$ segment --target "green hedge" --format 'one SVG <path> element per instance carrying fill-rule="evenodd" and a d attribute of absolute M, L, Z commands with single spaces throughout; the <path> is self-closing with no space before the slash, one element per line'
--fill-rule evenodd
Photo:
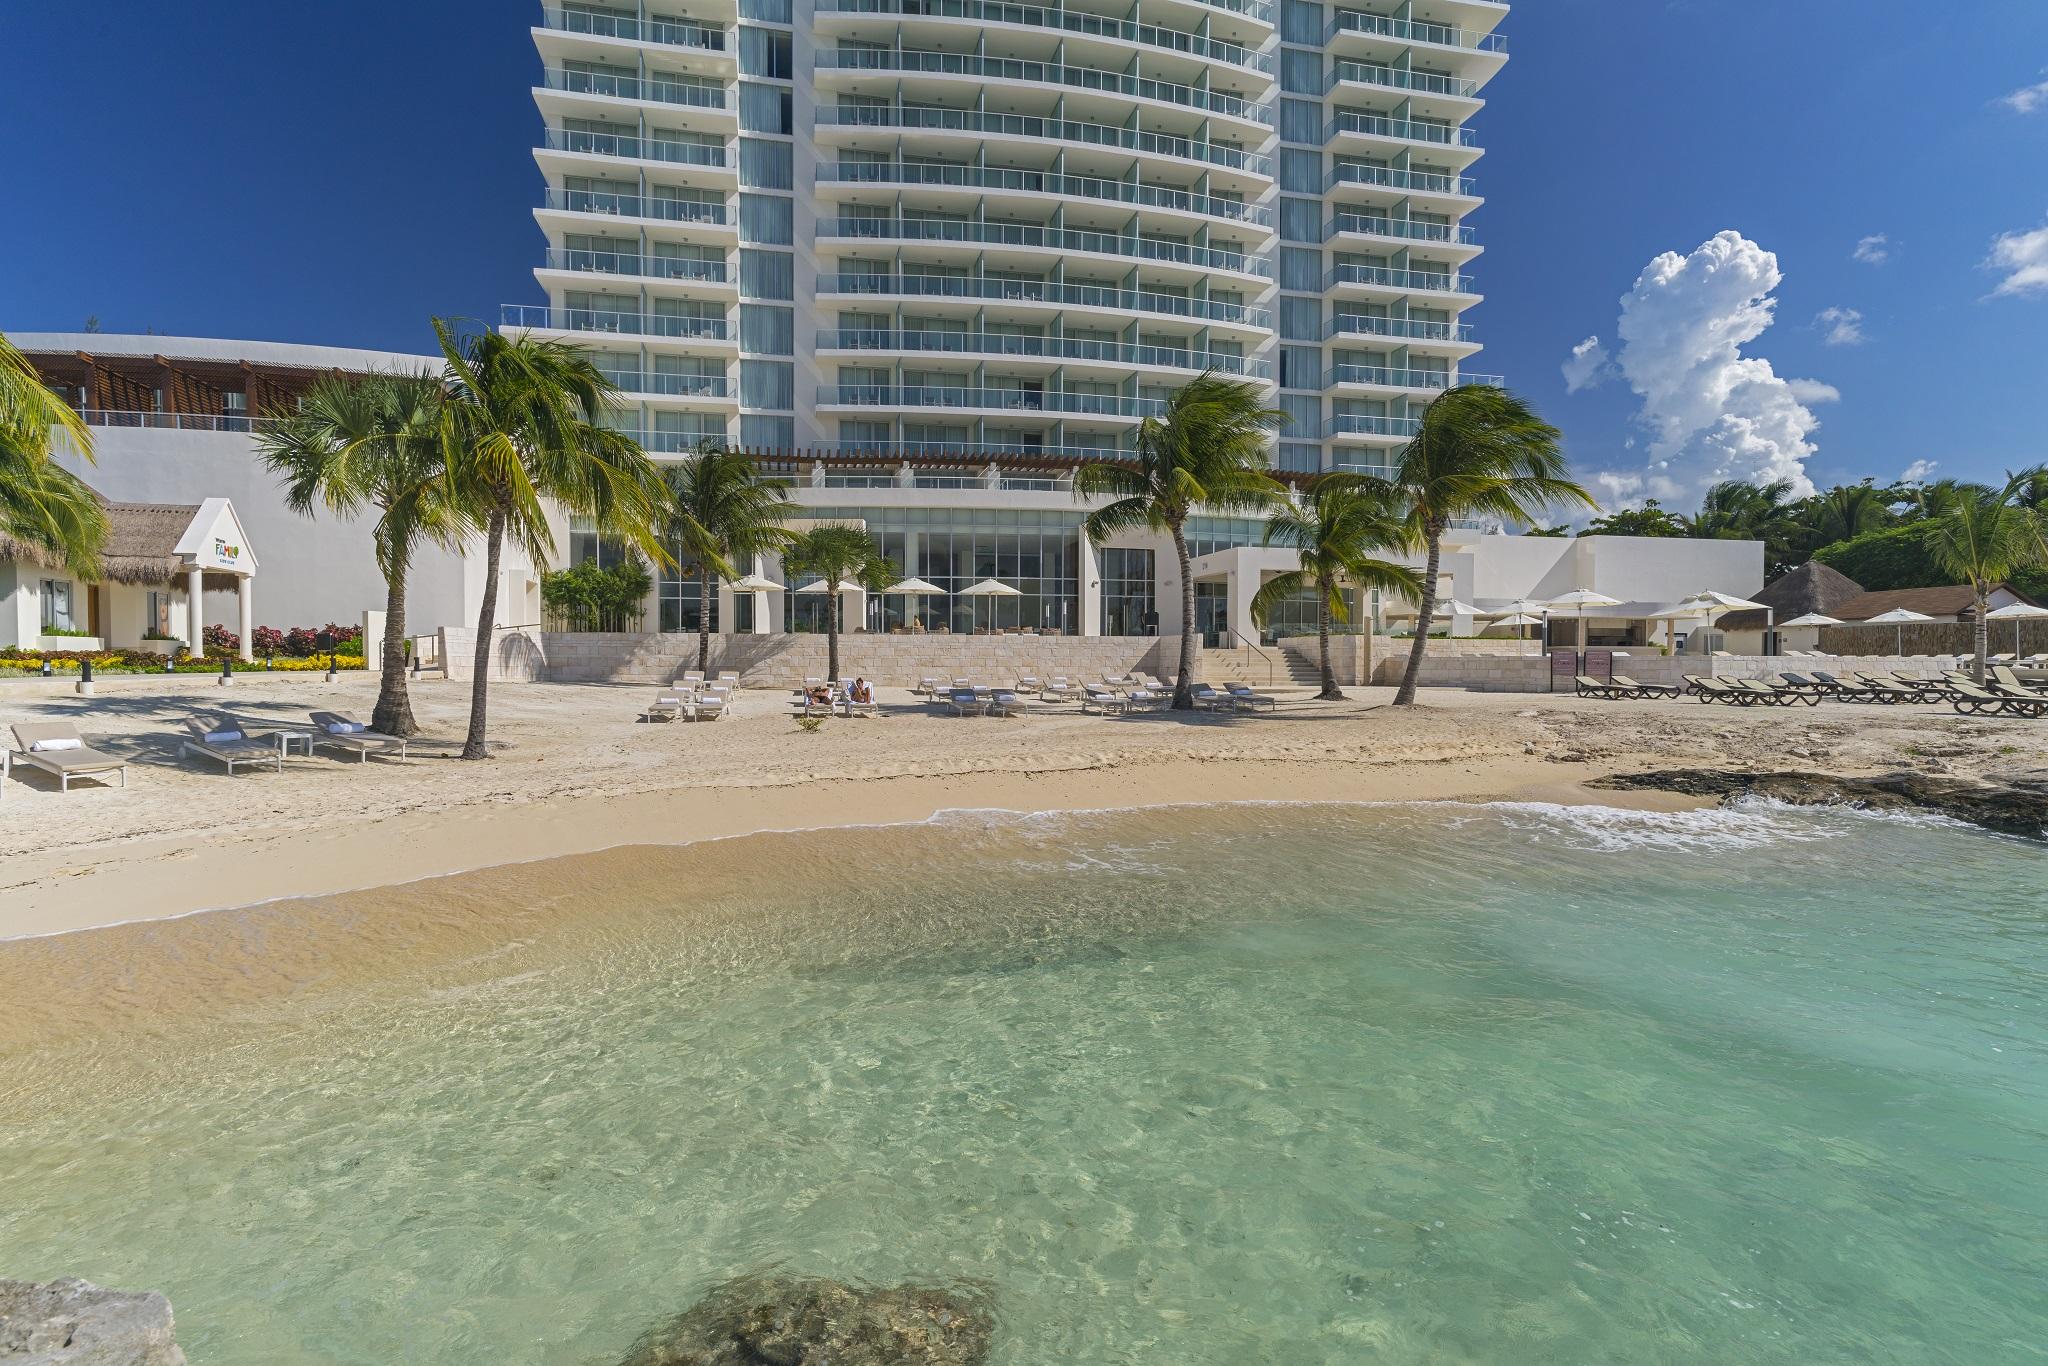
<path fill-rule="evenodd" d="M 1952 585 L 1956 578 L 1940 569 L 1927 549 L 1927 539 L 1934 529 L 1930 522 L 1918 522 L 1867 533 L 1817 549 L 1811 558 L 1842 573 L 1872 592 Z M 2011 586 L 2038 600 L 2048 593 L 2048 567 L 2032 567 L 2014 573 Z"/>

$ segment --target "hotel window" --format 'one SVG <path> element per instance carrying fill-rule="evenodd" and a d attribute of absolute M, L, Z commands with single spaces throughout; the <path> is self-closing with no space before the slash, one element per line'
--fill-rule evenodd
<path fill-rule="evenodd" d="M 592 561 L 596 562 L 599 568 L 609 568 L 625 562 L 629 553 L 623 541 L 612 538 L 600 537 L 595 528 L 595 520 L 585 517 L 575 517 L 570 520 L 569 539 L 569 563 L 571 567 Z"/>
<path fill-rule="evenodd" d="M 750 414 L 740 416 L 740 442 L 742 447 L 749 450 L 789 450 L 795 446 L 794 417 Z"/>
<path fill-rule="evenodd" d="M 42 579 L 40 587 L 41 615 L 41 629 L 45 632 L 75 630 L 73 614 L 73 585 L 69 580 Z"/>
<path fill-rule="evenodd" d="M 157 639 L 169 639 L 174 633 L 171 626 L 173 605 L 172 594 L 165 590 L 151 590 L 147 596 L 145 623 L 146 634 Z"/>
<path fill-rule="evenodd" d="M 1100 588 L 1102 612 L 1102 634 L 1112 636 L 1141 636 L 1157 634 L 1155 583 L 1155 552 L 1149 549 L 1110 547 L 1102 551 Z"/>
<path fill-rule="evenodd" d="M 790 300 L 794 297 L 793 255 L 786 252 L 767 251 L 743 248 L 740 252 L 740 290 L 743 298 Z"/>
<path fill-rule="evenodd" d="M 740 86 L 740 113 L 742 129 L 747 132 L 789 135 L 793 132 L 792 97 L 790 89 L 743 81 Z"/>
<path fill-rule="evenodd" d="M 792 363 L 749 359 L 740 361 L 740 402 L 744 407 L 760 409 L 790 409 L 794 407 L 794 368 Z"/>
<path fill-rule="evenodd" d="M 744 26 L 738 31 L 741 72 L 748 76 L 787 80 L 793 78 L 792 37 L 789 33 Z"/>
<path fill-rule="evenodd" d="M 793 242 L 793 200 L 784 197 L 741 194 L 740 199 L 740 230 L 742 242 L 753 244 L 788 245 Z"/>
<path fill-rule="evenodd" d="M 755 138 L 741 138 L 739 159 L 741 183 L 745 188 L 787 190 L 793 188 L 793 143 L 766 140 Z"/>

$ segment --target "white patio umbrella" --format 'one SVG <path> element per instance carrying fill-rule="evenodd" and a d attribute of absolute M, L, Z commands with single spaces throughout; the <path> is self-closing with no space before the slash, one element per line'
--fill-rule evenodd
<path fill-rule="evenodd" d="M 732 582 L 731 586 L 735 592 L 761 593 L 781 591 L 784 585 L 759 574 L 749 574 Z"/>
<path fill-rule="evenodd" d="M 1434 615 L 1445 624 L 1446 638 L 1451 636 L 1455 629 L 1455 618 L 1460 615 L 1477 617 L 1480 613 L 1478 609 L 1470 604 L 1454 598 L 1438 601 L 1435 607 Z"/>
<path fill-rule="evenodd" d="M 1585 608 L 1621 606 L 1621 600 L 1590 590 L 1575 590 L 1558 598 L 1550 600 L 1542 605 L 1547 616 L 1550 612 L 1568 610 L 1573 613 L 1573 619 L 1583 623 Z M 1577 644 L 1583 645 L 1583 625 L 1581 625 Z"/>
<path fill-rule="evenodd" d="M 830 591 L 826 582 L 821 578 L 793 590 L 800 594 L 824 594 Z"/>
<path fill-rule="evenodd" d="M 1986 612 L 1986 621 L 2012 620 L 2014 626 L 2014 652 L 2016 656 L 2020 651 L 2021 621 L 2031 619 L 2048 618 L 2048 609 L 2025 603 L 2015 603 Z"/>
<path fill-rule="evenodd" d="M 1802 628 L 1815 628 L 1845 625 L 1845 623 L 1835 618 L 1818 613 L 1808 613 L 1779 624 L 1781 629 Z M 2048 611 L 2044 611 L 2042 615 L 2048 615 Z"/>
<path fill-rule="evenodd" d="M 1767 653 L 1769 639 L 1774 629 L 1774 610 L 1767 605 L 1713 590 L 1704 590 L 1681 601 L 1680 606 L 1696 605 L 1702 608 L 1710 626 L 1719 613 L 1742 610 L 1760 610 L 1766 613 L 1765 640 Z"/>
<path fill-rule="evenodd" d="M 996 598 L 1021 596 L 1021 590 L 990 577 L 959 591 L 959 596 Z"/>
<path fill-rule="evenodd" d="M 1676 655 L 1676 626 L 1680 619 L 1706 616 L 1708 609 L 1698 603 L 1687 601 L 1676 604 L 1650 615 L 1647 620 L 1667 622 L 1667 643 L 1672 653 Z"/>
<path fill-rule="evenodd" d="M 1932 622 L 1933 618 L 1901 607 L 1865 620 L 1860 624 L 1871 625 L 1894 624 L 1896 629 L 1895 655 L 1903 655 L 1903 624 Z"/>
<path fill-rule="evenodd" d="M 892 584 L 881 591 L 883 595 L 899 595 L 911 598 L 934 596 L 944 596 L 946 591 L 937 585 L 920 578 L 910 577 Z"/>
<path fill-rule="evenodd" d="M 1541 625 L 1542 620 L 1539 616 L 1518 612 L 1493 619 L 1492 624 L 1496 626 L 1509 626 L 1517 628 L 1518 643 L 1526 642 L 1527 637 L 1523 633 L 1522 628 L 1534 625 Z M 1526 649 L 1521 652 L 1526 654 Z"/>

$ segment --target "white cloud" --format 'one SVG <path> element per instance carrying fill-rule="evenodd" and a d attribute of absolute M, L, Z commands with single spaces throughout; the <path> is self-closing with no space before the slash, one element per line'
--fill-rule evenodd
<path fill-rule="evenodd" d="M 1569 393 L 1575 393 L 1603 382 L 1611 374 L 1609 353 L 1597 336 L 1590 336 L 1572 348 L 1570 356 L 1561 368 Z"/>
<path fill-rule="evenodd" d="M 1722 232 L 1687 255 L 1667 251 L 1650 262 L 1621 303 L 1617 356 L 1619 370 L 1642 401 L 1638 419 L 1651 436 L 1646 467 L 1640 472 L 1612 472 L 1594 477 L 1617 500 L 1655 497 L 1668 506 L 1690 508 L 1707 487 L 1722 481 L 1789 482 L 1796 497 L 1814 491 L 1803 464 L 1817 450 L 1810 438 L 1820 423 L 1804 404 L 1838 396 L 1828 385 L 1779 377 L 1767 359 L 1743 356 L 1742 348 L 1760 337 L 1774 322 L 1774 291 L 1783 279 L 1775 256 L 1733 230 Z"/>
<path fill-rule="evenodd" d="M 1826 331 L 1825 344 L 1831 346 L 1859 346 L 1865 339 L 1862 329 L 1863 316 L 1859 310 L 1830 306 L 1815 317 L 1814 325 Z"/>
<path fill-rule="evenodd" d="M 1821 381 L 1810 379 L 1789 378 L 1785 382 L 1793 398 L 1803 404 L 1838 402 L 1842 396 L 1836 387 Z"/>
<path fill-rule="evenodd" d="M 1903 484 L 1927 482 L 1938 467 L 1938 462 L 1924 459 L 1918 459 L 1911 463 L 1899 476 L 1896 482 Z"/>
<path fill-rule="evenodd" d="M 2021 296 L 2048 293 L 2048 225 L 2030 231 L 2001 234 L 1994 241 L 1986 267 L 2006 272 L 2006 276 L 1993 294 Z"/>
<path fill-rule="evenodd" d="M 2048 108 L 2048 79 L 2029 86 L 2023 87 L 2001 98 L 2000 102 L 2015 112 L 2024 115 Z"/>
<path fill-rule="evenodd" d="M 1894 249 L 1886 234 L 1879 233 L 1862 237 L 1857 243 L 1852 252 L 1852 259 L 1866 264 L 1877 265 L 1883 264 L 1891 258 Z"/>

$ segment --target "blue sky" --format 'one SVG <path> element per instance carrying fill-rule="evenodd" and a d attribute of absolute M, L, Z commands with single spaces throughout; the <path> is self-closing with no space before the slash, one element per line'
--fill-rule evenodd
<path fill-rule="evenodd" d="M 2040 392 L 2048 366 L 2048 99 L 2018 94 L 2048 80 L 2048 2 L 1975 0 L 1944 15 L 1897 0 L 1540 0 L 1508 20 L 1513 61 L 1487 92 L 1477 275 L 1489 301 L 1470 316 L 1488 348 L 1475 368 L 1503 373 L 1565 431 L 1575 467 L 1623 500 L 1665 488 L 1682 505 L 1712 472 L 1799 469 L 1820 485 L 1934 462 L 1936 473 L 1983 477 L 2048 458 Z M 431 312 L 495 319 L 499 303 L 537 300 L 529 273 L 541 243 L 528 214 L 539 182 L 528 153 L 538 123 L 526 91 L 535 68 L 524 0 L 362 0 L 345 8 L 241 5 L 6 6 L 0 22 L 9 78 L 0 85 L 0 125 L 15 130 L 0 240 L 0 329 L 71 331 L 96 314 L 103 328 L 424 350 Z M 1693 342 L 1757 328 L 1766 252 L 1776 256 L 1775 322 L 1734 353 Z M 1672 251 L 1681 262 L 1635 301 L 1638 341 L 1623 344 L 1619 304 L 1652 259 Z M 1561 366 L 1588 337 L 1610 358 L 1589 386 L 1569 394 Z M 2045 287 L 1994 292 L 2033 262 Z M 1859 241 L 1883 237 L 1880 263 L 1855 259 Z M 1737 373 L 1751 381 L 1729 398 L 1719 386 Z M 1694 255 L 1724 230 L 1741 241 Z"/>

